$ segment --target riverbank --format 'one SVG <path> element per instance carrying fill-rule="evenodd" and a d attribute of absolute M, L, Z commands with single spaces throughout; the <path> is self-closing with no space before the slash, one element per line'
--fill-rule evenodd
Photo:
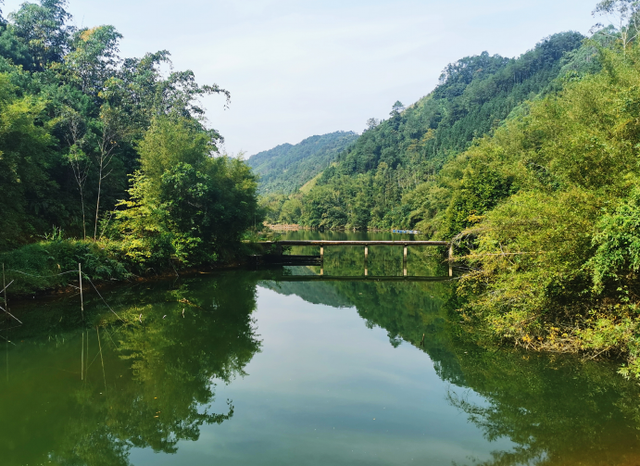
<path fill-rule="evenodd" d="M 253 251 L 251 242 L 239 244 L 235 251 L 223 260 L 216 262 L 194 265 L 182 263 L 174 257 L 166 257 L 164 261 L 142 262 L 136 257 L 128 254 L 123 244 L 116 241 L 99 241 L 67 239 L 34 243 L 11 251 L 0 253 L 0 278 L 10 299 L 59 294 L 76 291 L 82 275 L 84 288 L 100 287 L 107 283 L 121 283 L 165 278 L 214 270 L 240 267 L 246 263 L 246 259 Z M 4 293 L 0 293 L 0 303 L 5 303 Z"/>
<path fill-rule="evenodd" d="M 261 236 L 254 235 L 235 247 L 225 259 L 189 265 L 181 262 L 174 256 L 142 264 L 135 256 L 128 255 L 124 244 L 113 240 L 93 242 L 68 239 L 64 240 L 45 241 L 0 254 L 0 274 L 4 265 L 4 276 L 0 276 L 8 286 L 8 300 L 10 304 L 34 297 L 61 296 L 78 293 L 80 263 L 84 291 L 105 290 L 123 285 L 192 276 L 221 270 L 240 269 L 246 264 L 248 256 L 258 253 L 251 241 L 275 239 L 273 234 L 261 232 Z M 466 276 L 457 282 L 458 293 L 456 299 L 450 303 L 452 315 L 456 316 L 457 330 L 479 346 L 490 348 L 510 346 L 521 347 L 531 353 L 575 353 L 585 357 L 627 362 L 620 372 L 629 377 L 628 367 L 633 367 L 637 360 L 634 351 L 620 351 L 621 343 L 628 344 L 634 333 L 617 333 L 615 341 L 608 337 L 623 326 L 637 325 L 638 320 L 621 321 L 616 329 L 601 325 L 588 331 L 561 332 L 559 326 L 547 337 L 521 339 L 515 346 L 506 336 L 502 339 L 493 338 L 491 330 L 481 321 L 471 318 L 467 312 L 470 297 L 463 288 L 468 284 Z M 371 249 L 366 269 L 362 269 L 362 251 L 351 248 L 330 248 L 329 252 L 325 251 L 325 275 L 352 275 L 354 267 L 371 276 L 399 276 L 404 273 L 399 253 L 381 247 Z M 446 270 L 441 258 L 415 248 L 411 250 L 408 263 L 409 275 L 446 276 Z M 395 235 L 389 232 L 377 233 L 299 232 L 290 231 L 291 235 L 277 235 L 282 239 L 331 239 L 337 235 L 342 239 L 375 240 L 392 239 Z M 4 295 L 0 292 L 0 305 L 4 306 Z M 308 273 L 321 273 L 318 269 Z M 293 252 L 309 254 L 309 251 Z"/>
<path fill-rule="evenodd" d="M 103 287 L 108 284 L 116 284 L 152 280 L 226 269 L 239 268 L 247 264 L 250 256 L 259 252 L 254 242 L 274 240 L 278 235 L 270 228 L 284 226 L 290 228 L 285 232 L 304 231 L 312 231 L 298 225 L 264 225 L 269 228 L 265 231 L 246 234 L 242 242 L 228 249 L 228 253 L 219 257 L 217 261 L 208 261 L 196 263 L 183 263 L 175 256 L 165 254 L 161 255 L 159 251 L 148 251 L 144 255 L 139 248 L 131 252 L 131 244 L 115 240 L 107 239 L 97 241 L 57 238 L 31 244 L 0 254 L 0 280 L 4 279 L 10 300 L 78 292 L 80 271 L 84 281 L 83 286 L 87 289 Z M 0 293 L 0 303 L 4 302 L 3 293 Z"/>
<path fill-rule="evenodd" d="M 308 228 L 304 227 L 299 226 L 301 225 L 295 224 L 265 224 L 264 226 L 269 229 L 273 231 L 291 231 L 308 230 Z"/>

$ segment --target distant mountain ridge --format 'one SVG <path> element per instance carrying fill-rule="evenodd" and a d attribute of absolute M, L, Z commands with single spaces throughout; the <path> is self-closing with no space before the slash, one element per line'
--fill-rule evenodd
<path fill-rule="evenodd" d="M 446 202 L 438 197 L 438 193 L 428 191 L 436 181 L 444 164 L 472 146 L 473 141 L 490 134 L 512 115 L 526 114 L 529 102 L 553 93 L 562 87 L 561 77 L 594 64 L 592 45 L 582 45 L 585 37 L 576 32 L 564 32 L 545 38 L 531 50 L 516 58 L 508 58 L 486 53 L 464 58 L 447 66 L 441 76 L 439 85 L 429 94 L 405 109 L 400 102 L 394 104 L 389 118 L 381 122 L 371 121 L 370 127 L 326 169 L 309 190 L 282 204 L 281 212 L 301 213 L 298 217 L 291 217 L 289 222 L 317 228 L 340 229 L 392 228 L 430 230 L 432 226 L 424 224 L 437 212 L 446 211 Z"/>
<path fill-rule="evenodd" d="M 289 144 L 283 144 L 269 150 L 261 152 L 250 157 L 247 162 L 254 172 L 260 176 L 259 193 L 264 195 L 274 193 L 290 194 L 296 192 L 299 188 L 326 169 L 335 159 L 337 155 L 357 140 L 359 136 L 353 132 L 338 131 L 329 134 L 312 136 L 295 145 Z"/>

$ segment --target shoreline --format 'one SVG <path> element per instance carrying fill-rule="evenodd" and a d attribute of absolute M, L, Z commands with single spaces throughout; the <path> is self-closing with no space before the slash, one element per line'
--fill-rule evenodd
<path fill-rule="evenodd" d="M 82 277 L 82 290 L 100 289 L 112 285 L 131 284 L 159 279 L 167 279 L 222 270 L 236 269 L 247 265 L 254 248 L 250 245 L 239 244 L 235 251 L 219 262 L 203 263 L 196 265 L 186 265 L 169 258 L 146 265 L 133 261 L 120 249 L 118 243 L 101 243 L 71 239 L 67 240 L 35 243 L 0 254 L 0 284 L 5 283 L 0 289 L 0 304 L 15 302 L 34 299 L 38 297 L 65 296 L 79 291 L 80 273 Z"/>
<path fill-rule="evenodd" d="M 123 286 L 157 282 L 172 279 L 178 280 L 184 278 L 214 273 L 219 271 L 234 270 L 240 269 L 248 265 L 248 261 L 240 261 L 197 268 L 180 269 L 177 272 L 172 269 L 168 269 L 162 272 L 145 275 L 132 275 L 130 278 L 105 280 L 97 279 L 91 281 L 98 291 Z M 58 298 L 63 298 L 78 292 L 79 286 L 68 284 L 63 286 L 41 289 L 34 292 L 26 293 L 16 293 L 12 294 L 8 292 L 8 303 L 19 306 L 27 302 L 31 302 L 36 299 L 41 300 L 46 300 Z M 83 293 L 93 292 L 93 286 L 83 280 Z"/>

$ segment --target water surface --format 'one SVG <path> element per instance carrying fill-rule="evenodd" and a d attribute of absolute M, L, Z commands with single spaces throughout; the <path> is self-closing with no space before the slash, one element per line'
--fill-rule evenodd
<path fill-rule="evenodd" d="M 88 295 L 84 321 L 79 309 L 79 297 L 15 304 L 11 311 L 25 323 L 21 327 L 7 315 L 0 323 L 0 464 L 5 465 L 283 465 L 521 465 L 640 465 L 640 389 L 615 374 L 616 365 L 503 350 L 489 351 L 473 346 L 457 324 L 456 301 L 449 281 L 416 282 L 332 281 L 331 276 L 363 277 L 361 249 L 328 248 L 323 281 L 291 281 L 290 275 L 317 275 L 318 267 L 228 271 L 142 285 L 119 287 L 102 293 L 111 311 L 97 295 Z M 409 269 L 413 275 L 442 275 L 445 268 L 441 251 L 410 249 Z M 368 266 L 377 274 L 402 275 L 402 248 L 372 248 Z"/>

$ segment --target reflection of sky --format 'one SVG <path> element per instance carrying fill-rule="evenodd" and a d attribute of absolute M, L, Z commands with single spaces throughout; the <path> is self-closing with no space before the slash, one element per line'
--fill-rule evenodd
<path fill-rule="evenodd" d="M 283 296 L 264 288 L 258 288 L 257 332 L 263 341 L 263 349 L 246 368 L 247 376 L 233 381 L 229 386 L 219 385 L 216 390 L 216 411 L 224 411 L 225 399 L 232 399 L 236 410 L 233 418 L 221 425 L 203 426 L 199 442 L 180 442 L 177 455 L 157 455 L 149 450 L 132 450 L 131 461 L 133 465 L 292 464 L 298 465 L 377 464 L 434 464 L 471 463 L 470 458 L 487 459 L 490 451 L 511 449 L 509 440 L 488 443 L 477 428 L 467 422 L 466 416 L 446 402 L 447 390 L 455 388 L 439 380 L 427 355 L 406 343 L 394 350 L 383 328 L 368 329 L 354 309 L 339 309 L 307 303 L 297 296 Z M 483 403 L 473 392 L 464 392 L 469 401 Z"/>

